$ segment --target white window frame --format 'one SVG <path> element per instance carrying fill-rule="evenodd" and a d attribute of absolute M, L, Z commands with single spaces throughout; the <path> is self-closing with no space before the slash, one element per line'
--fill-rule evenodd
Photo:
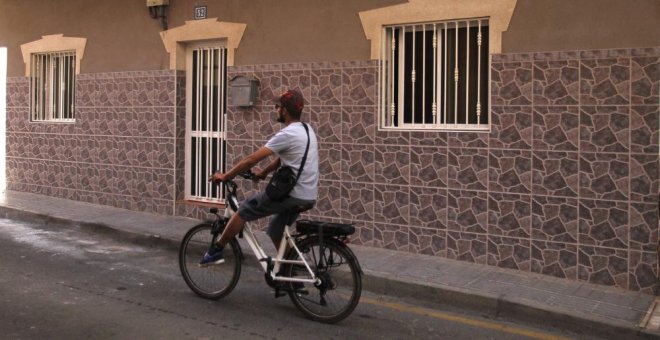
<path fill-rule="evenodd" d="M 198 201 L 212 203 L 224 203 L 225 197 L 224 188 L 216 186 L 206 180 L 214 170 L 225 170 L 226 134 L 226 111 L 227 105 L 226 101 L 227 85 L 227 48 L 225 42 L 207 42 L 205 43 L 189 43 L 186 47 L 186 113 L 185 156 L 185 174 L 184 195 L 186 200 Z M 216 106 L 219 110 L 217 122 L 217 131 L 202 130 L 202 120 L 192 121 L 195 113 L 205 109 L 207 113 L 213 110 L 213 103 L 207 100 L 205 104 L 193 97 L 193 86 L 200 88 L 207 79 L 212 79 L 212 84 L 218 84 L 217 90 L 219 91 Z M 218 73 L 214 75 L 212 67 L 204 71 L 197 59 L 196 69 L 193 69 L 193 51 L 204 51 L 218 60 Z M 207 151 L 213 148 L 213 142 L 216 147 L 218 164 L 213 164 L 213 155 L 208 154 L 203 155 L 201 150 L 205 147 Z M 196 84 L 193 84 L 193 72 L 206 72 L 203 76 L 196 78 Z M 206 98 L 211 98 L 213 94 L 212 87 L 206 86 Z M 206 128 L 212 124 L 213 118 L 206 114 Z M 201 138 L 206 138 L 206 142 L 202 142 Z M 196 56 L 200 58 L 200 52 Z"/>
<path fill-rule="evenodd" d="M 37 122 L 75 123 L 75 101 L 76 67 L 77 63 L 76 56 L 76 51 L 59 51 L 55 52 L 30 53 L 30 122 Z"/>
<path fill-rule="evenodd" d="M 382 25 L 379 101 L 379 128 L 383 130 L 430 131 L 490 131 L 490 76 L 491 54 L 487 48 L 484 54 L 481 47 L 483 43 L 488 43 L 487 39 L 482 39 L 482 29 L 489 26 L 489 17 L 468 19 L 451 20 L 406 24 Z M 404 81 L 405 63 L 410 61 L 403 57 L 406 52 L 406 43 L 415 43 L 415 33 L 412 34 L 412 42 L 404 39 L 404 32 L 414 32 L 418 30 L 425 39 L 432 39 L 433 70 L 425 70 L 427 44 L 423 44 L 423 61 L 420 69 L 416 69 L 421 65 L 413 64 L 409 79 L 414 83 L 417 79 L 422 78 L 421 90 L 422 104 L 421 122 L 414 122 L 420 113 L 415 111 L 415 104 L 411 105 L 410 112 L 404 112 Z M 468 100 L 458 101 L 458 90 L 448 95 L 446 82 L 452 81 L 454 88 L 458 88 L 458 81 L 468 79 L 470 72 L 477 72 L 477 89 L 465 86 L 465 98 L 470 98 L 470 90 L 477 98 L 475 107 L 468 107 Z M 466 45 L 467 50 L 461 52 L 468 57 L 458 60 L 459 49 L 453 46 L 455 56 L 447 55 L 448 43 L 447 34 L 448 30 L 454 29 L 454 43 L 461 39 L 469 41 Z M 454 57 L 454 64 L 463 63 L 465 74 L 458 74 L 458 66 L 453 70 L 447 70 L 448 77 L 442 78 L 442 69 L 447 67 L 447 61 Z M 458 116 L 459 107 L 467 112 L 466 117 L 472 113 L 472 121 L 476 113 L 477 122 L 459 121 Z M 426 98 L 426 79 L 430 75 L 433 83 L 432 98 Z M 465 36 L 458 36 L 458 28 L 470 27 L 469 31 L 473 34 L 477 30 L 477 39 L 470 41 L 471 37 L 465 29 Z M 477 48 L 476 70 L 472 68 L 469 58 L 471 48 Z M 392 60 L 398 59 L 398 71 L 395 75 Z M 448 96 L 454 95 L 452 107 L 447 107 Z M 415 97 L 415 88 L 419 86 L 410 86 L 411 97 Z M 425 109 L 430 104 L 430 121 L 425 121 L 429 114 Z M 484 96 L 488 102 L 487 106 L 480 100 Z M 485 115 L 486 123 L 481 123 L 482 115 Z M 404 122 L 406 116 L 413 122 Z M 487 60 L 487 67 L 480 66 Z M 426 34 L 432 34 L 434 36 L 426 38 Z M 414 47 L 411 52 L 415 60 Z M 393 37 L 397 35 L 398 44 Z M 447 119 L 448 114 L 455 117 Z M 441 36 L 444 29 L 445 38 Z M 395 91 L 397 98 L 393 98 Z M 395 77 L 397 84 L 395 90 Z"/>

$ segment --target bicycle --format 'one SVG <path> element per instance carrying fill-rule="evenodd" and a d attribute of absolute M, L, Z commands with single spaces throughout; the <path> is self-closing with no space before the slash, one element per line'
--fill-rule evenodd
<path fill-rule="evenodd" d="M 361 279 L 362 271 L 356 256 L 347 245 L 349 236 L 356 230 L 353 225 L 318 221 L 298 220 L 294 232 L 289 225 L 285 226 L 283 235 L 275 258 L 267 255 L 255 237 L 248 222 L 238 236 L 245 239 L 263 269 L 266 283 L 275 290 L 275 298 L 288 295 L 295 306 L 309 319 L 326 323 L 335 323 L 342 320 L 351 314 L 358 304 L 361 294 L 362 283 Z M 229 294 L 237 285 L 241 272 L 241 265 L 244 259 L 243 252 L 236 236 L 224 247 L 224 263 L 200 268 L 198 262 L 202 254 L 218 239 L 230 217 L 238 211 L 237 185 L 232 179 L 224 183 L 227 190 L 227 207 L 224 215 L 220 215 L 217 208 L 211 208 L 210 212 L 215 218 L 192 227 L 184 236 L 179 251 L 179 264 L 182 275 L 189 288 L 198 295 L 204 298 L 217 300 Z M 240 174 L 245 179 L 254 179 L 254 174 L 250 171 Z M 297 208 L 294 212 L 301 212 L 311 209 L 311 206 Z"/>

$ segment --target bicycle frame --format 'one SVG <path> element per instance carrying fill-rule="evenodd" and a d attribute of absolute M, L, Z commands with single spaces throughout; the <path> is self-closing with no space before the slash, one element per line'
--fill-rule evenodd
<path fill-rule="evenodd" d="M 352 224 L 336 223 L 303 219 L 285 225 L 280 239 L 275 246 L 274 258 L 268 255 L 257 238 L 251 223 L 247 223 L 238 235 L 234 234 L 236 226 L 232 226 L 232 233 L 227 228 L 234 215 L 240 211 L 237 192 L 238 186 L 231 178 L 221 181 L 227 193 L 225 210 L 220 214 L 218 208 L 213 207 L 208 211 L 216 217 L 194 226 L 183 236 L 179 250 L 179 267 L 184 280 L 191 290 L 201 297 L 216 300 L 227 296 L 236 286 L 239 281 L 244 254 L 241 248 L 248 247 L 239 239 L 244 239 L 261 265 L 266 283 L 273 289 L 276 298 L 288 295 L 292 302 L 304 315 L 313 320 L 325 323 L 335 323 L 344 319 L 354 311 L 359 302 L 362 289 L 362 273 L 357 258 L 347 246 L 349 236 L 356 231 Z M 217 242 L 221 232 L 228 232 L 225 236 L 233 235 L 226 245 L 225 254 L 226 265 L 221 265 L 223 256 L 207 256 Z M 283 202 L 282 206 L 292 206 L 291 213 L 300 213 L 313 208 L 312 202 L 299 204 L 295 201 Z M 237 174 L 247 180 L 260 179 L 253 172 L 247 171 Z M 196 261 L 206 246 L 207 251 L 201 261 Z M 215 258 L 218 266 L 208 263 Z"/>
<path fill-rule="evenodd" d="M 293 282 L 302 282 L 315 284 L 319 284 L 320 280 L 312 270 L 295 243 L 290 231 L 289 225 L 285 226 L 282 238 L 279 245 L 277 255 L 274 259 L 266 254 L 252 231 L 249 223 L 246 223 L 243 229 L 243 236 L 263 269 L 274 281 Z M 303 264 L 309 273 L 310 278 L 294 278 L 278 276 L 276 273 L 278 273 L 282 264 Z M 284 260 L 287 244 L 298 253 L 301 260 Z M 225 211 L 225 217 L 228 219 L 235 213 L 229 204 Z M 272 269 L 269 274 L 269 263 L 274 263 Z"/>

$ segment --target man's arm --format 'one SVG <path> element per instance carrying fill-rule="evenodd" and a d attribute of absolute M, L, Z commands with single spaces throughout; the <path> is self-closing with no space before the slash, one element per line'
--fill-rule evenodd
<path fill-rule="evenodd" d="M 213 174 L 210 180 L 215 181 L 225 181 L 234 177 L 238 174 L 246 170 L 250 169 L 257 164 L 262 160 L 267 157 L 273 154 L 273 151 L 266 147 L 262 147 L 240 161 L 233 167 L 225 173 L 217 172 Z M 271 163 L 267 168 L 268 168 L 273 164 Z"/>
<path fill-rule="evenodd" d="M 272 172 L 279 167 L 280 163 L 280 161 L 279 157 L 277 157 L 267 166 L 263 169 L 255 174 L 257 179 L 257 180 L 261 180 L 265 179 L 268 175 L 268 174 Z"/>

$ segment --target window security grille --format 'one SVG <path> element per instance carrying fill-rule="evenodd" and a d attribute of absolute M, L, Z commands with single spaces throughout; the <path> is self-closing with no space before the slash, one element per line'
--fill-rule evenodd
<path fill-rule="evenodd" d="M 396 25 L 384 27 L 384 42 L 381 67 L 380 109 L 381 115 L 381 127 L 411 130 L 488 130 L 489 71 L 488 18 L 405 25 Z"/>
<path fill-rule="evenodd" d="M 189 69 L 192 83 L 191 110 L 187 118 L 187 168 L 188 190 L 186 195 L 188 199 L 212 202 L 218 202 L 224 198 L 224 192 L 215 185 L 208 182 L 208 176 L 216 170 L 224 170 L 226 147 L 225 134 L 226 114 L 226 48 L 197 48 L 192 51 L 192 63 Z"/>
<path fill-rule="evenodd" d="M 31 55 L 31 75 L 30 79 L 31 99 L 31 121 L 49 121 L 70 122 L 74 122 L 75 82 L 75 76 L 76 64 L 75 52 L 54 52 L 34 54 Z"/>

